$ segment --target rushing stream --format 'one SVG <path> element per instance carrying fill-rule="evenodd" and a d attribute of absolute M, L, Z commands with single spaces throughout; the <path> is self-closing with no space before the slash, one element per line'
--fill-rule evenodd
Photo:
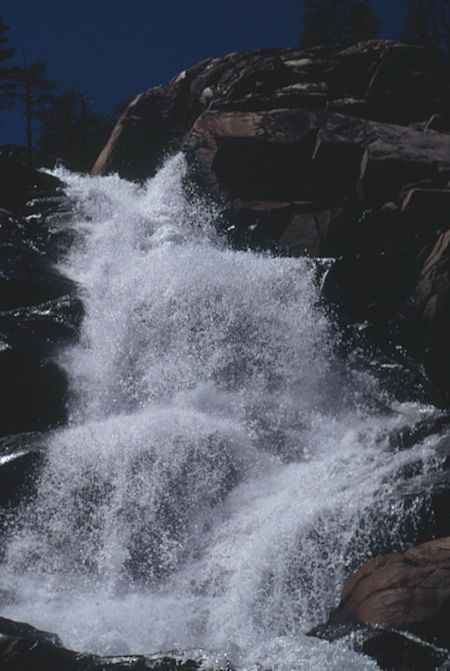
<path fill-rule="evenodd" d="M 59 361 L 69 374 L 72 392 L 69 426 L 51 435 L 36 497 L 13 522 L 0 576 L 10 596 L 1 613 L 59 634 L 67 647 L 106 654 L 145 653 L 173 649 L 205 649 L 226 657 L 239 669 L 357 670 L 378 668 L 375 663 L 349 650 L 343 642 L 332 644 L 305 636 L 307 629 L 325 619 L 338 598 L 345 577 L 370 556 L 374 536 L 386 539 L 386 547 L 401 547 L 404 514 L 394 492 L 403 466 L 433 454 L 431 441 L 396 453 L 388 451 L 390 432 L 433 415 L 433 407 L 391 401 L 371 373 L 353 369 L 335 354 L 333 329 L 318 300 L 321 271 L 313 260 L 284 258 L 230 250 L 214 230 L 215 208 L 183 192 L 186 165 L 182 156 L 174 156 L 149 184 L 139 187 L 114 177 L 92 178 L 63 173 L 74 208 L 76 240 L 60 267 L 79 284 L 86 311 L 80 342 L 62 353 Z"/>

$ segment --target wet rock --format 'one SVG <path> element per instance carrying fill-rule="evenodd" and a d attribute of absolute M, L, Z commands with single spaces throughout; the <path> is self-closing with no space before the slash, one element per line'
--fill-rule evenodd
<path fill-rule="evenodd" d="M 340 605 L 329 615 L 328 626 L 352 624 L 380 625 L 410 632 L 433 643 L 446 648 L 450 648 L 450 632 L 448 626 L 450 614 L 450 536 L 425 543 L 402 553 L 392 553 L 369 561 L 347 580 L 342 591 Z"/>
<path fill-rule="evenodd" d="M 67 397 L 67 378 L 65 372 L 50 360 L 43 358 L 37 353 L 30 351 L 12 350 L 5 346 L 0 352 L 0 435 L 33 431 L 42 431 L 59 425 L 65 422 L 67 417 L 66 401 Z"/>
<path fill-rule="evenodd" d="M 148 656 L 143 655 L 102 657 L 96 655 L 69 650 L 63 647 L 59 637 L 51 633 L 38 630 L 27 624 L 0 618 L 0 667 L 6 671 L 151 671 L 197 671 L 202 668 L 206 671 L 220 671 L 220 664 L 205 664 L 197 652 L 192 658 L 175 652 L 164 653 Z M 224 664 L 223 668 L 231 668 Z"/>
<path fill-rule="evenodd" d="M 35 169 L 24 164 L 20 159 L 17 152 L 13 146 L 0 145 L 0 206 L 12 212 L 19 217 L 27 214 L 43 212 L 50 207 L 53 200 L 60 196 L 62 184 L 60 180 L 52 175 Z"/>
<path fill-rule="evenodd" d="M 75 340 L 82 318 L 82 303 L 75 297 L 76 285 L 58 271 L 51 258 L 59 244 L 56 218 L 49 223 L 51 214 L 58 212 L 64 199 L 61 190 L 62 184 L 57 178 L 24 165 L 20 160 L 20 151 L 13 147 L 1 146 L 0 154 L 0 435 L 46 430 L 64 422 L 66 418 L 67 381 L 65 372 L 49 359 L 59 347 Z M 6 470 L 17 472 L 35 457 L 24 454 L 10 463 Z"/>
<path fill-rule="evenodd" d="M 32 224 L 22 217 L 18 217 L 8 210 L 0 208 L 0 244 L 4 244 L 24 247 L 37 252 L 44 250 L 49 241 L 49 232 L 46 226 L 37 226 Z"/>
<path fill-rule="evenodd" d="M 280 251 L 290 254 L 297 255 L 319 256 L 326 255 L 326 248 L 332 227 L 344 217 L 351 217 L 349 209 L 341 208 L 328 208 L 317 211 L 315 203 L 301 205 L 296 203 L 296 208 L 291 218 L 280 237 L 279 247 Z"/>
<path fill-rule="evenodd" d="M 0 504 L 1 508 L 8 511 L 26 497 L 32 496 L 35 489 L 35 482 L 33 477 L 36 473 L 42 461 L 42 448 L 45 442 L 45 434 L 34 432 L 14 435 L 0 438 Z"/>
<path fill-rule="evenodd" d="M 420 219 L 425 222 L 432 211 L 433 217 L 433 225 L 438 229 L 440 227 L 447 228 L 450 217 L 450 189 L 420 188 L 413 188 L 407 191 L 402 203 L 402 210 L 415 219 Z"/>
<path fill-rule="evenodd" d="M 387 671 L 442 671 L 449 655 L 446 650 L 420 640 L 406 633 L 379 626 L 375 627 L 364 625 L 319 625 L 306 634 L 330 641 L 346 637 L 350 645 L 355 651 L 369 656 L 375 659 L 380 669 Z"/>
<path fill-rule="evenodd" d="M 369 561 L 347 580 L 343 589 L 339 606 L 331 613 L 327 623 L 316 626 L 307 634 L 331 641 L 345 637 L 355 650 L 373 657 L 381 668 L 390 671 L 420 671 L 444 669 L 450 655 L 450 641 L 448 624 L 450 613 L 450 536 L 425 543 L 402 553 L 391 553 Z"/>
<path fill-rule="evenodd" d="M 448 106 L 449 81 L 447 76 L 449 65 L 448 60 L 443 52 L 437 49 L 418 47 L 413 45 L 397 44 L 384 50 L 373 72 L 366 96 L 375 105 L 379 116 L 394 123 L 411 123 L 412 121 L 425 119 L 435 113 L 447 113 Z"/>
<path fill-rule="evenodd" d="M 360 648 L 361 652 L 375 659 L 380 668 L 389 671 L 431 671 L 442 669 L 441 664 L 446 662 L 448 655 L 446 651 L 404 635 L 400 632 L 389 630 L 377 630 L 367 630 L 364 641 Z"/>
<path fill-rule="evenodd" d="M 1 265 L 0 278 L 0 309 L 6 310 L 39 304 L 68 294 L 75 293 L 75 286 L 73 282 L 61 274 L 48 260 L 45 256 L 23 248 L 9 245 L 0 245 L 0 261 Z"/>
<path fill-rule="evenodd" d="M 84 312 L 81 300 L 73 296 L 66 295 L 37 305 L 3 311 L 0 312 L 0 340 L 11 349 L 38 353 L 44 356 L 49 356 L 62 346 L 76 341 Z"/>

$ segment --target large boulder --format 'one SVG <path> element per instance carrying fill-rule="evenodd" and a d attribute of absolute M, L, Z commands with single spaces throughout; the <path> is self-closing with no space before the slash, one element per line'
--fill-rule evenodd
<path fill-rule="evenodd" d="M 438 645 L 450 649 L 450 629 L 448 625 L 450 618 L 450 536 L 427 542 L 401 553 L 391 553 L 369 561 L 347 580 L 343 588 L 339 606 L 331 613 L 327 624 L 331 627 L 338 627 L 344 625 L 378 625 L 409 632 Z"/>
<path fill-rule="evenodd" d="M 235 111 L 258 111 L 278 109 L 314 109 L 320 111 L 335 111 L 353 116 L 403 125 L 414 122 L 423 122 L 434 114 L 441 118 L 448 114 L 448 62 L 444 54 L 436 49 L 423 48 L 381 40 L 372 40 L 344 49 L 337 47 L 317 47 L 310 49 L 274 49 L 231 54 L 223 57 L 210 59 L 180 73 L 169 83 L 141 93 L 132 101 L 119 120 L 108 143 L 100 155 L 93 169 L 94 174 L 117 172 L 126 178 L 143 179 L 151 174 L 166 152 L 179 149 L 185 134 L 189 132 L 198 116 L 206 110 Z"/>
<path fill-rule="evenodd" d="M 308 634 L 331 641 L 347 636 L 355 649 L 374 658 L 382 669 L 389 671 L 428 671 L 446 669 L 450 654 L 450 537 L 446 536 L 417 546 L 405 552 L 390 553 L 376 558 L 366 563 L 345 582 L 339 605 L 331 613 L 327 622 L 313 628 Z"/>

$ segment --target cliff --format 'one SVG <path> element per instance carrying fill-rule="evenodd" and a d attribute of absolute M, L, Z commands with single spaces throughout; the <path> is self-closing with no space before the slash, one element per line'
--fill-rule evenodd
<path fill-rule="evenodd" d="M 442 51 L 383 41 L 369 41 L 347 48 L 282 49 L 234 54 L 204 62 L 176 76 L 171 82 L 138 95 L 122 115 L 93 169 L 93 174 L 116 172 L 129 179 L 141 180 L 153 174 L 167 152 L 185 151 L 198 185 L 219 200 L 224 209 L 223 226 L 234 246 L 273 250 L 280 254 L 334 257 L 338 259 L 326 280 L 325 295 L 347 333 L 354 332 L 395 359 L 401 349 L 425 367 L 444 404 L 450 389 L 449 231 L 450 211 L 450 114 L 449 63 Z"/>

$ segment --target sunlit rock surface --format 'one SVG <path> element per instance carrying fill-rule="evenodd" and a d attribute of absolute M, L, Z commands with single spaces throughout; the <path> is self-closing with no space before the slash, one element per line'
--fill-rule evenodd
<path fill-rule="evenodd" d="M 241 53 L 208 60 L 178 75 L 171 82 L 140 94 L 125 111 L 93 169 L 94 175 L 115 172 L 130 179 L 143 179 L 154 172 L 164 155 L 181 147 L 189 157 L 198 183 L 222 202 L 227 210 L 223 221 L 230 239 L 237 247 L 275 250 L 282 254 L 345 257 L 329 280 L 329 298 L 345 321 L 373 324 L 366 332 L 383 349 L 389 343 L 410 348 L 413 355 L 424 364 L 444 399 L 450 390 L 449 323 L 448 254 L 432 252 L 445 245 L 449 216 L 450 134 L 449 60 L 438 50 L 373 39 L 347 48 L 281 49 Z M 430 292 L 424 310 L 424 292 Z M 433 290 L 426 289 L 433 277 Z"/>

